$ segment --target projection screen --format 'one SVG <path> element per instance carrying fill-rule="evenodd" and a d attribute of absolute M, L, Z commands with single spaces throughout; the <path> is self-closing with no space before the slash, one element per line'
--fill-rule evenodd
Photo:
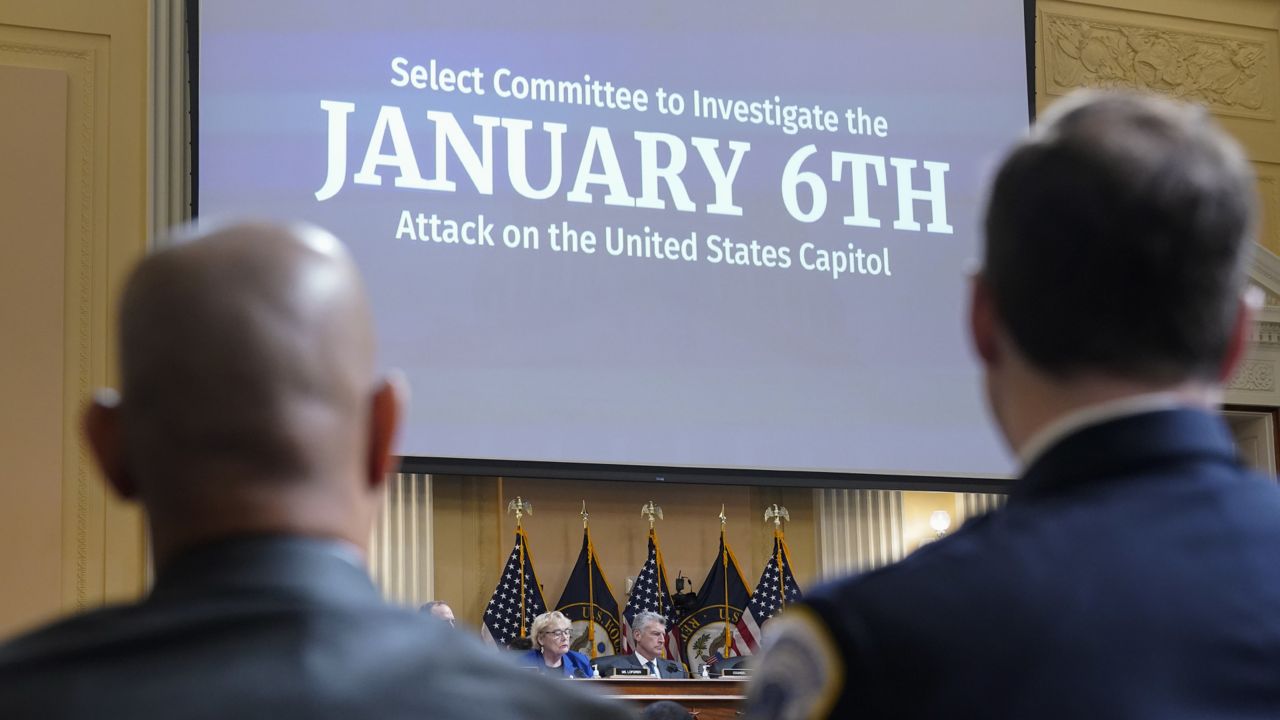
<path fill-rule="evenodd" d="M 380 366 L 405 372 L 413 394 L 400 446 L 409 469 L 655 478 L 768 479 L 827 485 L 880 479 L 1004 478 L 1013 468 L 984 408 L 979 370 L 965 337 L 966 275 L 979 261 L 982 196 L 1001 154 L 1028 126 L 1027 25 L 1023 0 L 897 0 L 891 3 L 640 3 L 222 0 L 194 4 L 196 196 L 201 223 L 245 216 L 305 220 L 328 228 L 348 243 L 367 280 L 377 320 Z"/>

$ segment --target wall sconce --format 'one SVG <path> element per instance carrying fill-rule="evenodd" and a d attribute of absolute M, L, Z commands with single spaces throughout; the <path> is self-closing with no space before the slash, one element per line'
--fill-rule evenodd
<path fill-rule="evenodd" d="M 951 516 L 946 510 L 936 510 L 931 513 L 929 523 L 930 527 L 934 530 L 937 538 L 945 536 L 951 525 Z"/>

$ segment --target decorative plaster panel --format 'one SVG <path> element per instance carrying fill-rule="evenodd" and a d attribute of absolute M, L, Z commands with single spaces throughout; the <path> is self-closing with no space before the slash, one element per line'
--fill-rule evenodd
<path fill-rule="evenodd" d="M 1275 54 L 1266 41 L 1226 32 L 1227 25 L 1213 25 L 1222 32 L 1194 32 L 1100 20 L 1042 11 L 1042 41 L 1044 53 L 1046 93 L 1060 96 L 1078 87 L 1139 88 L 1203 103 L 1217 113 L 1249 118 L 1272 119 L 1276 117 L 1275 89 L 1267 87 L 1267 80 L 1276 70 L 1268 66 Z"/>
<path fill-rule="evenodd" d="M 1228 389 L 1267 392 L 1276 390 L 1275 367 L 1275 362 L 1268 359 L 1253 359 L 1245 361 L 1228 385 Z"/>

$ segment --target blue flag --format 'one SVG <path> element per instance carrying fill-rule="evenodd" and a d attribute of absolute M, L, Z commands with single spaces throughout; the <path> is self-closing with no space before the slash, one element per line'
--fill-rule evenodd
<path fill-rule="evenodd" d="M 758 646 L 757 635 L 743 617 L 749 602 L 750 594 L 735 557 L 726 543 L 722 528 L 718 555 L 698 592 L 695 610 L 681 621 L 679 627 L 680 640 L 689 668 L 696 678 L 704 665 L 713 666 L 723 658 L 754 653 Z"/>
<path fill-rule="evenodd" d="M 619 609 L 610 586 L 599 565 L 588 530 L 584 528 L 583 545 L 578 559 L 563 590 L 557 609 L 569 618 L 572 623 L 571 649 L 586 654 L 592 658 L 603 655 L 612 655 L 621 651 L 621 628 L 619 620 Z"/>

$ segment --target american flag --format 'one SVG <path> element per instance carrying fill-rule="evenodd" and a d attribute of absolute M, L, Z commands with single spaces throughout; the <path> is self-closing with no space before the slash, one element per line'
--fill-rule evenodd
<path fill-rule="evenodd" d="M 802 599 L 802 594 L 791 569 L 787 547 L 781 533 L 775 533 L 773 552 L 753 592 L 744 618 L 756 637 L 761 637 L 759 629 L 770 619 L 791 604 Z"/>
<path fill-rule="evenodd" d="M 681 656 L 676 633 L 677 617 L 670 593 L 665 568 L 657 541 L 655 529 L 649 530 L 647 559 L 637 576 L 623 614 L 622 642 L 624 655 L 635 651 L 632 639 L 632 622 L 636 614 L 642 611 L 650 611 L 663 615 L 667 621 L 667 635 L 665 645 L 665 657 L 678 660 Z"/>
<path fill-rule="evenodd" d="M 490 643 L 505 645 L 516 638 L 526 636 L 534 618 L 540 614 L 546 612 L 546 604 L 532 564 L 527 538 L 522 528 L 517 528 L 515 544 L 484 614 L 483 638 Z"/>

